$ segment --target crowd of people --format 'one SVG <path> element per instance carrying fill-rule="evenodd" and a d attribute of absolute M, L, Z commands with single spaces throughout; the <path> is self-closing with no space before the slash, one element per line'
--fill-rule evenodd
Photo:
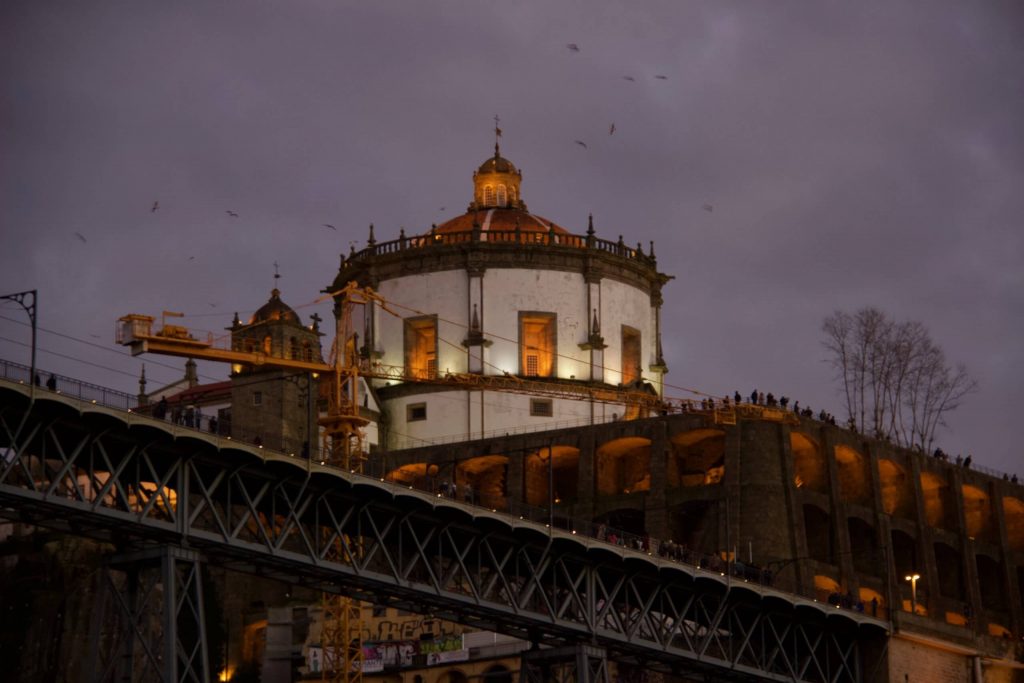
<path fill-rule="evenodd" d="M 174 424 L 202 430 L 204 417 L 200 407 L 192 404 L 185 405 L 179 402 L 172 407 L 164 396 L 152 407 L 152 414 L 155 419 L 168 420 Z M 210 433 L 218 434 L 220 426 L 216 415 L 210 415 L 206 420 L 206 427 Z"/>

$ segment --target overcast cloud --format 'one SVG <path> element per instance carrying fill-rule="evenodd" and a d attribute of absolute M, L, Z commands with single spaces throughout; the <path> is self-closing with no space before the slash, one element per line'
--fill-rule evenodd
<path fill-rule="evenodd" d="M 673 396 L 688 388 L 717 393 L 772 391 L 845 417 L 821 344 L 821 320 L 832 311 L 870 306 L 925 323 L 952 362 L 964 362 L 980 386 L 940 434 L 940 446 L 987 466 L 1024 475 L 1017 435 L 1024 398 L 1024 126 L 1024 11 L 1017 2 L 550 2 L 132 1 L 8 0 L 0 5 L 0 228 L 0 294 L 39 289 L 40 368 L 132 392 L 143 361 L 151 390 L 182 375 L 179 360 L 156 357 L 132 358 L 113 342 L 114 320 L 129 312 L 185 311 L 193 328 L 220 330 L 267 300 L 277 261 L 283 298 L 305 317 L 315 310 L 328 319 L 329 305 L 309 305 L 332 280 L 341 254 L 364 243 L 372 221 L 379 241 L 423 231 L 463 211 L 471 198 L 471 173 L 493 150 L 493 115 L 501 115 L 503 154 L 524 170 L 523 197 L 532 211 L 581 233 L 591 212 L 600 237 L 655 244 L 661 270 L 676 277 L 665 289 L 665 350 Z M 0 358 L 27 363 L 29 331 L 17 306 L 0 303 Z M 226 368 L 203 364 L 203 379 L 224 379 Z"/>

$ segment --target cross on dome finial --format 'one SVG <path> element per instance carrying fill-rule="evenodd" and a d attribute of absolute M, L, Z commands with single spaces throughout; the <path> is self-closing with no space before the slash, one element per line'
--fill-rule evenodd
<path fill-rule="evenodd" d="M 500 119 L 498 115 L 494 115 L 495 127 L 495 157 L 500 156 L 499 151 L 499 139 L 502 134 L 500 127 Z"/>

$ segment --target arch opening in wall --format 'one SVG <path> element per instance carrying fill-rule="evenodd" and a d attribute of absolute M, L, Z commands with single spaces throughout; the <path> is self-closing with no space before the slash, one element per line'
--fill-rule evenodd
<path fill-rule="evenodd" d="M 988 622 L 987 627 L 988 635 L 1006 640 L 1010 639 L 1012 636 L 1010 629 L 1003 625 L 995 622 Z"/>
<path fill-rule="evenodd" d="M 943 542 L 936 542 L 933 546 L 936 563 L 936 571 L 939 581 L 939 595 L 957 600 L 965 600 L 965 587 L 961 554 L 955 549 Z"/>
<path fill-rule="evenodd" d="M 496 202 L 497 206 L 502 207 L 507 207 L 507 190 L 506 185 L 502 184 L 498 184 L 496 192 Z"/>
<path fill-rule="evenodd" d="M 890 534 L 894 568 L 897 577 L 902 577 L 916 573 L 920 573 L 924 566 L 919 562 L 916 539 L 902 530 L 894 529 Z"/>
<path fill-rule="evenodd" d="M 687 502 L 673 507 L 669 513 L 669 529 L 672 540 L 688 549 L 698 553 L 717 554 L 724 546 L 719 537 L 719 507 L 717 501 L 697 500 Z"/>
<path fill-rule="evenodd" d="M 1009 545 L 1012 551 L 1016 552 L 1024 550 L 1024 501 L 1014 497 L 1004 497 L 1003 500 L 1005 523 Z"/>
<path fill-rule="evenodd" d="M 555 445 L 550 448 L 545 448 L 527 454 L 524 469 L 525 498 L 528 505 L 547 508 L 552 499 L 556 508 L 560 505 L 565 506 L 574 504 L 578 497 L 579 475 L 579 448 L 563 445 Z M 553 482 L 553 491 L 549 488 Z"/>
<path fill-rule="evenodd" d="M 833 600 L 838 600 L 842 593 L 840 583 L 832 576 L 821 574 L 814 575 L 814 585 L 817 599 L 821 602 L 828 603 Z"/>
<path fill-rule="evenodd" d="M 885 614 L 886 606 L 884 597 L 880 592 L 868 587 L 860 586 L 858 594 L 859 600 L 864 604 L 864 613 L 875 618 L 886 618 Z"/>
<path fill-rule="evenodd" d="M 1002 569 L 999 562 L 995 559 L 985 554 L 978 554 L 975 558 L 982 605 L 983 609 L 1002 612 L 1008 611 L 1005 599 L 1006 592 Z"/>
<path fill-rule="evenodd" d="M 840 444 L 835 447 L 834 452 L 837 465 L 837 475 L 841 500 L 848 503 L 865 504 L 869 502 L 871 497 L 871 487 L 866 457 L 849 446 Z"/>
<path fill-rule="evenodd" d="M 793 455 L 794 467 L 794 485 L 798 488 L 805 488 L 822 493 L 827 492 L 827 467 L 820 447 L 816 441 L 808 435 L 794 430 L 790 435 L 791 451 Z"/>
<path fill-rule="evenodd" d="M 451 669 L 441 675 L 436 679 L 437 683 L 468 683 L 468 677 L 464 672 L 458 669 Z"/>
<path fill-rule="evenodd" d="M 884 562 L 878 549 L 876 531 L 874 527 L 859 517 L 849 517 L 847 523 L 852 559 L 855 570 L 862 576 L 884 576 Z"/>
<path fill-rule="evenodd" d="M 987 540 L 993 540 L 994 532 L 994 524 L 991 501 L 987 493 L 982 489 L 972 485 L 964 484 L 962 488 L 964 518 L 965 522 L 965 530 L 968 536 L 972 538 Z"/>
<path fill-rule="evenodd" d="M 439 471 L 437 464 L 419 463 L 413 463 L 400 466 L 388 472 L 385 476 L 386 481 L 412 487 L 416 489 L 434 492 L 437 488 Z"/>
<path fill-rule="evenodd" d="M 650 490 L 650 439 L 639 437 L 624 437 L 604 443 L 596 451 L 596 487 L 599 494 L 610 495 L 626 494 Z"/>
<path fill-rule="evenodd" d="M 933 472 L 921 471 L 921 486 L 926 522 L 931 526 L 949 530 L 956 526 L 952 523 L 953 509 L 949 485 L 945 477 Z"/>
<path fill-rule="evenodd" d="M 460 461 L 456 468 L 456 478 L 457 490 L 470 497 L 469 502 L 497 510 L 506 511 L 508 507 L 507 475 L 508 456 L 493 454 L 474 457 Z"/>
<path fill-rule="evenodd" d="M 490 667 L 483 672 L 480 677 L 480 683 L 514 683 L 511 671 L 505 665 L 497 664 Z"/>
<path fill-rule="evenodd" d="M 725 434 L 722 430 L 712 429 L 695 429 L 672 436 L 670 440 L 671 446 L 666 467 L 667 488 L 688 488 L 720 483 L 724 479 L 725 465 Z"/>
<path fill-rule="evenodd" d="M 804 504 L 803 511 L 805 538 L 809 556 L 816 561 L 828 564 L 835 564 L 835 544 L 831 521 L 827 512 L 814 504 Z"/>
<path fill-rule="evenodd" d="M 878 460 L 880 494 L 883 510 L 890 515 L 909 519 L 913 518 L 914 501 L 912 482 L 905 468 L 894 460 L 882 458 Z"/>

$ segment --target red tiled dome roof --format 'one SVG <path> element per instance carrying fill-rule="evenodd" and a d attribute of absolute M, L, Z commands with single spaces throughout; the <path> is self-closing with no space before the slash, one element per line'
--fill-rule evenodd
<path fill-rule="evenodd" d="M 518 209 L 510 208 L 492 208 L 473 212 L 469 212 L 454 218 L 436 227 L 436 233 L 450 233 L 471 232 L 474 227 L 474 219 L 478 222 L 482 232 L 493 231 L 515 231 L 517 223 L 521 232 L 549 232 L 553 227 L 555 234 L 570 235 L 569 231 L 547 219 Z"/>

